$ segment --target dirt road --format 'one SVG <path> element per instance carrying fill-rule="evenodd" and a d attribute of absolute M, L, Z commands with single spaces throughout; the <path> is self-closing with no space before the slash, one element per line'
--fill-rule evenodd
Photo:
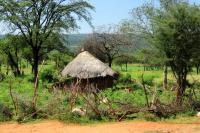
<path fill-rule="evenodd" d="M 4 124 L 0 124 L 0 133 L 200 133 L 200 123 L 192 124 L 173 124 L 165 123 L 145 122 L 126 122 L 114 123 L 110 123 L 87 125 L 80 125 L 66 124 L 56 121 L 43 121 L 45 122 L 41 122 L 34 124 L 12 124 L 8 123 Z"/>

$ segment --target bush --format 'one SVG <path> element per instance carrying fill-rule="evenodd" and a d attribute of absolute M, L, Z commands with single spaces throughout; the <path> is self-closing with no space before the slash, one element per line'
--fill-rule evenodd
<path fill-rule="evenodd" d="M 144 84 L 151 86 L 155 85 L 154 84 L 154 79 L 157 77 L 150 75 L 152 76 L 144 76 Z M 142 76 L 141 79 L 142 81 Z"/>
<path fill-rule="evenodd" d="M 5 74 L 4 74 L 0 72 L 0 82 L 4 80 L 5 78 Z"/>
<path fill-rule="evenodd" d="M 0 121 L 2 121 L 2 122 L 11 120 L 12 116 L 12 110 L 4 105 L 0 103 Z"/>
<path fill-rule="evenodd" d="M 34 76 L 32 75 L 28 75 L 26 78 L 28 82 L 34 82 Z"/>
<path fill-rule="evenodd" d="M 58 93 L 55 93 L 49 97 L 47 102 L 45 102 L 45 105 L 42 105 L 43 112 L 46 112 L 44 113 L 48 116 L 46 117 L 53 118 L 57 117 L 57 115 L 65 113 L 66 111 L 67 106 L 66 103 L 68 103 L 70 97 L 62 94 L 61 92 L 56 92 Z"/>
<path fill-rule="evenodd" d="M 44 83 L 46 80 L 49 84 L 50 83 L 58 81 L 58 75 L 56 71 L 54 70 L 56 69 L 50 68 L 46 68 L 41 74 L 41 79 Z"/>
<path fill-rule="evenodd" d="M 20 98 L 19 100 L 18 98 L 18 113 L 16 114 L 18 114 L 16 119 L 17 119 L 18 122 L 24 121 L 26 118 L 27 120 L 33 118 L 28 116 L 32 116 L 30 115 L 33 114 L 34 110 L 32 107 L 31 101 L 25 100 L 24 98 Z"/>
<path fill-rule="evenodd" d="M 22 122 L 26 122 L 31 121 L 37 119 L 46 118 L 46 116 L 44 112 L 40 109 L 36 108 L 33 108 L 32 103 L 32 102 L 29 96 L 25 95 L 23 95 L 17 94 L 16 99 L 17 99 L 16 103 L 17 101 L 17 116 L 14 117 L 14 121 L 15 120 L 21 123 Z M 39 106 L 39 103 L 38 104 Z"/>
<path fill-rule="evenodd" d="M 131 78 L 132 79 L 130 74 L 127 73 L 126 75 L 121 75 L 117 82 L 123 83 L 127 83 L 125 84 L 130 83 L 132 82 Z"/>

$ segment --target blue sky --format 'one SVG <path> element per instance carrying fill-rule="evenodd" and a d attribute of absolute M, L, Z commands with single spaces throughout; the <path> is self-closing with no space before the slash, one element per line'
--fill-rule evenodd
<path fill-rule="evenodd" d="M 114 24 L 118 24 L 122 19 L 128 19 L 130 18 L 130 14 L 129 14 L 132 9 L 137 7 L 141 5 L 146 1 L 149 1 L 147 0 L 88 0 L 94 7 L 95 5 L 95 11 L 93 12 L 91 12 L 92 18 L 93 16 L 92 24 L 96 27 L 104 25 Z M 80 33 L 90 33 L 92 32 L 92 28 L 86 23 L 84 22 L 80 22 L 78 23 L 81 28 L 81 29 L 76 32 Z M 188 0 L 192 3 L 197 2 L 195 3 L 200 3 L 200 0 Z"/>
<path fill-rule="evenodd" d="M 112 24 L 116 24 L 120 22 L 122 19 L 126 19 L 130 18 L 130 16 L 129 12 L 135 7 L 137 7 L 141 5 L 143 0 L 88 0 L 94 7 L 95 5 L 95 11 L 91 13 L 93 19 L 92 20 L 92 24 L 96 27 L 104 25 Z M 82 22 L 78 24 L 82 27 L 81 28 L 78 32 L 83 33 L 88 33 L 92 32 L 92 28 L 86 23 Z"/>

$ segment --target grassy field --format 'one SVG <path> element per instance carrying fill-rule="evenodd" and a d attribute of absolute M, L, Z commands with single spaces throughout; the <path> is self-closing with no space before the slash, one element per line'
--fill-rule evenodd
<path fill-rule="evenodd" d="M 145 107 L 146 105 L 145 97 L 144 92 L 141 85 L 141 75 L 144 74 L 144 78 L 150 88 L 149 97 L 151 101 L 151 92 L 156 88 L 163 91 L 158 92 L 158 96 L 162 102 L 167 104 L 173 102 L 175 99 L 175 92 L 167 90 L 162 90 L 162 77 L 163 73 L 162 70 L 143 71 L 143 66 L 140 64 L 128 64 L 128 71 L 122 71 L 120 67 L 115 65 L 114 64 L 113 69 L 121 73 L 120 79 L 115 83 L 115 87 L 106 90 L 102 92 L 102 95 L 107 97 L 109 100 L 118 101 L 122 101 L 126 103 L 130 103 L 134 106 L 141 107 Z M 26 68 L 24 71 L 25 75 L 20 77 L 14 78 L 10 71 L 9 75 L 0 83 L 0 104 L 13 110 L 13 105 L 12 100 L 10 96 L 9 90 L 11 86 L 14 95 L 24 108 L 29 105 L 32 99 L 34 87 L 33 86 L 33 77 L 31 73 L 30 68 Z M 53 83 L 48 83 L 44 81 L 40 80 L 39 85 L 38 104 L 38 108 L 44 112 L 48 112 L 48 118 L 54 118 L 59 119 L 62 117 L 62 120 L 66 120 L 70 119 L 73 122 L 79 121 L 80 122 L 89 122 L 93 120 L 90 118 L 78 118 L 69 116 L 65 116 L 61 115 L 62 116 L 56 116 L 57 114 L 66 110 L 68 103 L 69 105 L 70 94 L 66 93 L 65 94 L 61 93 L 50 93 L 48 89 Z M 136 115 L 130 116 L 130 118 L 138 118 L 143 120 L 144 116 L 149 120 L 155 120 L 152 115 L 146 115 L 141 113 Z M 196 81 L 200 81 L 200 75 L 198 75 L 194 72 L 192 72 L 189 77 L 190 82 Z M 53 65 L 45 65 L 40 72 L 40 76 L 47 69 L 53 69 Z M 76 106 L 84 106 L 83 99 L 79 97 L 76 102 Z M 169 69 L 169 86 L 173 84 L 173 78 L 172 74 Z M 200 86 L 196 86 L 196 92 L 197 98 L 200 98 Z M 123 90 L 127 87 L 134 91 L 128 92 Z M 0 120 L 3 121 L 6 120 L 0 114 Z M 185 117 L 191 116 L 192 113 L 186 113 Z M 130 78 L 132 79 L 129 83 L 125 81 Z M 5 66 L 2 70 L 3 73 L 5 73 Z M 118 106 L 113 104 L 114 108 L 118 108 Z M 104 109 L 104 106 L 98 107 Z M 54 70 L 53 73 L 57 73 Z M 24 109 L 21 113 L 23 114 Z"/>

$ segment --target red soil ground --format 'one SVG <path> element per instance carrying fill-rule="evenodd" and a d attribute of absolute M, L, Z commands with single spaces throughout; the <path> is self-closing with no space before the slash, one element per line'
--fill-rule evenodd
<path fill-rule="evenodd" d="M 194 124 L 174 124 L 158 122 L 134 122 L 136 121 L 130 122 L 110 123 L 99 124 L 85 125 L 76 125 L 63 123 L 56 121 L 43 121 L 43 122 L 27 124 L 5 123 L 0 124 L 0 133 L 200 133 L 200 122 L 198 122 Z"/>

